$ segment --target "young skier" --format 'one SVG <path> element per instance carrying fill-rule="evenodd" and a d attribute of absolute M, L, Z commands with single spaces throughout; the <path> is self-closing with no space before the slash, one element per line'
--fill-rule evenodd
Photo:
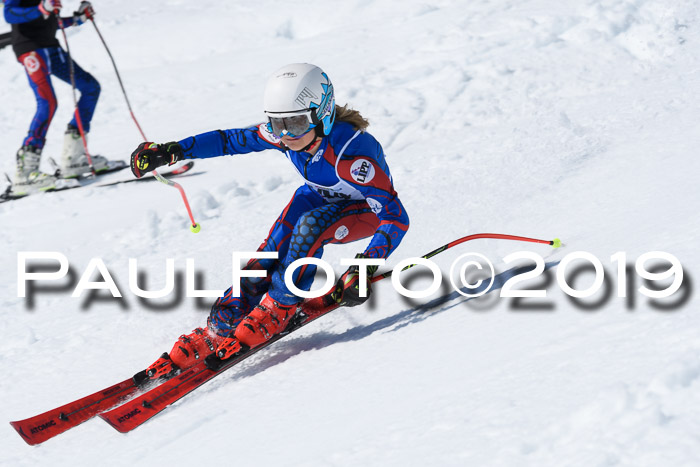
<path fill-rule="evenodd" d="M 357 111 L 335 105 L 334 90 L 329 78 L 319 67 L 308 64 L 291 64 L 275 72 L 267 83 L 264 95 L 264 108 L 268 122 L 250 128 L 212 131 L 166 144 L 141 143 L 131 156 L 131 169 L 138 178 L 158 167 L 185 159 L 204 158 L 247 153 L 274 149 L 285 153 L 305 182 L 296 192 L 257 251 L 278 252 L 279 259 L 253 259 L 244 268 L 268 271 L 265 278 L 242 278 L 240 297 L 232 295 L 231 288 L 213 304 L 206 329 L 199 328 L 190 334 L 181 336 L 169 354 L 165 354 L 148 369 L 154 378 L 178 368 L 187 368 L 214 351 L 227 358 L 243 349 L 257 347 L 285 329 L 301 300 L 289 290 L 284 281 L 285 268 L 302 256 L 320 258 L 327 243 L 347 243 L 371 236 L 371 242 L 357 258 L 387 258 L 399 245 L 409 226 L 408 216 L 394 188 L 381 145 L 365 130 L 369 123 Z M 367 296 L 360 297 L 360 274 L 357 266 L 351 266 L 339 280 L 333 295 L 336 302 L 346 306 L 355 306 L 367 301 L 371 277 L 378 267 L 367 266 Z M 301 290 L 309 291 L 317 268 L 311 265 L 298 268 L 292 276 L 294 284 Z"/>
<path fill-rule="evenodd" d="M 17 167 L 12 189 L 14 194 L 23 194 L 55 188 L 57 177 L 39 171 L 40 160 L 48 129 L 57 107 L 57 102 L 51 81 L 51 74 L 70 84 L 70 68 L 67 54 L 61 47 L 56 37 L 59 20 L 66 27 L 81 25 L 95 14 L 90 2 L 83 1 L 73 16 L 60 18 L 61 0 L 4 0 L 4 18 L 11 26 L 12 46 L 18 60 L 24 67 L 37 102 L 37 108 L 26 137 L 16 155 Z M 61 167 L 61 178 L 73 178 L 90 170 L 75 115 L 65 131 Z M 80 93 L 78 105 L 79 114 L 84 131 L 87 135 L 100 92 L 100 86 L 95 78 L 73 61 L 75 84 Z M 107 168 L 107 160 L 100 156 L 92 156 L 93 167 L 97 173 Z"/>

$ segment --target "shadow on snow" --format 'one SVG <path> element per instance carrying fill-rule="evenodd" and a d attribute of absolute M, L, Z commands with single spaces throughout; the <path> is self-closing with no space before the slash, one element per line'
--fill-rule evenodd
<path fill-rule="evenodd" d="M 406 326 L 419 322 L 472 300 L 478 297 L 466 297 L 453 290 L 426 303 L 420 304 L 412 304 L 410 300 L 402 297 L 405 302 L 414 305 L 408 309 L 366 325 L 359 325 L 338 334 L 326 331 L 321 331 L 305 337 L 281 341 L 268 350 L 262 352 L 247 365 L 243 363 L 242 368 L 230 378 L 222 380 L 219 384 L 229 383 L 232 379 L 235 380 L 250 377 L 277 365 L 302 352 L 321 349 L 337 343 L 358 341 L 380 331 L 394 332 Z M 488 295 L 501 288 L 510 279 L 518 275 L 534 270 L 534 265 L 520 267 L 516 267 L 498 274 L 494 277 L 493 286 L 484 296 Z M 469 291 L 474 295 L 487 287 L 489 282 L 484 281 L 481 286 Z M 545 263 L 545 272 L 557 265 L 558 262 Z M 370 299 L 370 308 L 375 308 L 372 304 Z"/>

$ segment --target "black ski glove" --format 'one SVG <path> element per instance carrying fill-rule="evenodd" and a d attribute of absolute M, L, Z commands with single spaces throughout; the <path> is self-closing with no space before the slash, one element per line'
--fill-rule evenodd
<path fill-rule="evenodd" d="M 367 294 L 364 298 L 360 296 L 360 281 L 359 268 L 357 265 L 353 265 L 345 272 L 337 282 L 336 287 L 331 296 L 336 302 L 342 306 L 352 307 L 363 304 L 369 299 L 371 292 L 371 278 L 379 267 L 375 265 L 367 265 Z M 357 254 L 354 258 L 368 258 L 363 254 Z"/>
<path fill-rule="evenodd" d="M 177 142 L 171 142 L 163 144 L 158 144 L 150 142 L 145 142 L 140 144 L 137 148 L 131 155 L 131 169 L 134 175 L 139 178 L 163 165 L 171 165 L 179 161 L 185 159 L 181 147 Z"/>

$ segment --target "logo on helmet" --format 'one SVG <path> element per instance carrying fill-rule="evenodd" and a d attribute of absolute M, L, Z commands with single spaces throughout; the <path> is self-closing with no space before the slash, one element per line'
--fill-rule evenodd
<path fill-rule="evenodd" d="M 294 72 L 285 72 L 285 73 L 278 75 L 277 78 L 293 78 L 297 76 L 298 75 Z"/>
<path fill-rule="evenodd" d="M 309 108 L 310 106 L 305 105 L 305 100 L 313 98 L 314 99 L 318 99 L 318 96 L 313 93 L 308 87 L 305 87 L 295 100 L 295 102 L 304 108 Z"/>
<path fill-rule="evenodd" d="M 326 82 L 321 84 L 323 91 L 321 101 L 319 105 L 314 105 L 314 107 L 318 107 L 316 111 L 317 118 L 322 123 L 325 134 L 329 134 L 335 119 L 335 111 L 334 90 L 329 78 L 325 73 L 321 73 Z"/>

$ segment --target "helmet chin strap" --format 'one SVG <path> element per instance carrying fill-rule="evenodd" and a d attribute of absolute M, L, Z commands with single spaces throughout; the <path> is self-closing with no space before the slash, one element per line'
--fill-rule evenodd
<path fill-rule="evenodd" d="M 312 114 L 312 119 L 316 125 L 313 129 L 315 136 L 313 140 L 306 146 L 300 152 L 305 152 L 315 144 L 318 140 L 323 138 L 325 135 L 323 132 L 323 126 L 318 120 L 315 113 Z"/>
<path fill-rule="evenodd" d="M 315 134 L 315 136 L 313 140 L 300 151 L 301 152 L 305 152 L 315 144 L 319 138 L 317 134 Z"/>
<path fill-rule="evenodd" d="M 304 147 L 296 152 L 305 152 L 309 150 L 319 139 L 319 135 L 316 135 L 312 141 Z M 281 146 L 286 150 L 290 150 L 290 148 L 282 142 L 281 141 Z"/>

